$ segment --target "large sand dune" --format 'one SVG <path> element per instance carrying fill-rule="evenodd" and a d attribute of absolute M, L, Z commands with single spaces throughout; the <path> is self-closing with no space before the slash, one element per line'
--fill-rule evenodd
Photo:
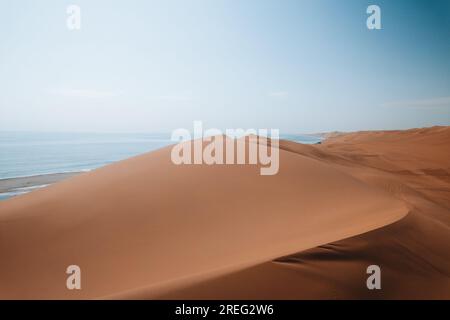
<path fill-rule="evenodd" d="M 173 165 L 169 147 L 108 166 L 0 203 L 0 298 L 68 298 L 286 298 L 394 298 L 415 297 L 450 298 L 449 159 L 450 129 L 446 127 L 394 132 L 367 132 L 339 135 L 320 145 L 308 146 L 285 141 L 280 143 L 280 170 L 276 176 L 261 176 L 256 165 Z M 369 291 L 366 287 L 366 267 L 376 263 L 382 267 L 382 290 Z M 82 272 L 82 290 L 67 290 L 65 269 L 70 264 L 80 265 Z"/>

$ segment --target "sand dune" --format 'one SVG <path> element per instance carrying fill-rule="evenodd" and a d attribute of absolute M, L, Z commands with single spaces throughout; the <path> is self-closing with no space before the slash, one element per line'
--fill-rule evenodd
<path fill-rule="evenodd" d="M 450 128 L 432 128 L 393 132 L 367 132 L 338 135 L 320 145 L 308 146 L 285 141 L 280 143 L 280 170 L 276 176 L 261 176 L 256 165 L 174 165 L 170 160 L 170 147 L 110 165 L 39 190 L 0 203 L 0 298 L 76 299 L 83 298 L 272 298 L 356 298 L 449 297 L 449 170 L 448 149 Z M 370 264 L 380 264 L 383 274 L 383 289 L 375 292 L 365 288 L 366 268 Z M 80 265 L 82 272 L 82 290 L 67 290 L 65 269 L 70 264 Z"/>
<path fill-rule="evenodd" d="M 361 132 L 337 136 L 318 146 L 301 145 L 290 142 L 282 142 L 280 148 L 314 158 L 347 173 L 368 184 L 383 189 L 407 205 L 411 212 L 404 218 L 395 223 L 367 233 L 283 257 L 175 291 L 157 297 L 161 298 L 264 299 L 450 299 L 450 204 L 449 154 L 450 130 L 448 126 L 402 131 L 372 132 Z M 382 290 L 367 290 L 365 283 L 367 276 L 363 271 L 369 264 L 378 264 L 382 269 Z M 131 299 L 139 295 L 130 295 Z"/>

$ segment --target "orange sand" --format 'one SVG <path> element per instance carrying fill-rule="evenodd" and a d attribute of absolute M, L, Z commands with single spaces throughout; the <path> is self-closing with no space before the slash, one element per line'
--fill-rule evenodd
<path fill-rule="evenodd" d="M 170 147 L 119 162 L 0 203 L 0 299 L 158 298 L 223 298 L 246 299 L 350 298 L 450 298 L 450 195 L 449 126 L 404 131 L 366 132 L 336 135 L 320 145 L 303 145 L 285 141 L 280 141 L 280 169 L 276 176 L 261 176 L 256 165 L 173 165 L 170 159 Z M 376 263 L 382 268 L 382 290 L 369 291 L 366 287 L 366 267 Z M 65 269 L 70 264 L 80 265 L 82 272 L 82 290 L 67 290 Z"/>

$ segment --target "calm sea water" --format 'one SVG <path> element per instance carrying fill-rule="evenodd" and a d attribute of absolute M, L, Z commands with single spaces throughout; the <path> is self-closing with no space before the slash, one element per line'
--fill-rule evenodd
<path fill-rule="evenodd" d="M 171 143 L 169 134 L 126 134 L 72 133 L 47 133 L 1 132 L 0 137 L 0 179 L 52 173 L 86 171 L 120 160 L 163 147 Z"/>
<path fill-rule="evenodd" d="M 146 134 L 140 133 L 58 133 L 1 132 L 0 133 L 0 179 L 55 173 L 87 171 L 121 160 L 172 144 L 169 133 Z M 304 135 L 289 134 L 291 135 L 281 135 L 281 138 L 309 144 L 319 142 L 320 138 Z M 35 187 L 12 190 L 6 193 L 0 194 L 0 200 L 31 191 Z"/>

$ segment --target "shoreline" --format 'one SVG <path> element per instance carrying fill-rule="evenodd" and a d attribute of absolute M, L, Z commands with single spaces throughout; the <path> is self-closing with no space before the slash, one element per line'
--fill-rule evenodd
<path fill-rule="evenodd" d="M 81 171 L 77 172 L 55 173 L 36 175 L 25 177 L 10 178 L 0 179 L 0 194 L 3 193 L 18 192 L 23 188 L 30 188 L 35 187 L 52 184 L 71 177 L 79 174 L 84 172 Z"/>

